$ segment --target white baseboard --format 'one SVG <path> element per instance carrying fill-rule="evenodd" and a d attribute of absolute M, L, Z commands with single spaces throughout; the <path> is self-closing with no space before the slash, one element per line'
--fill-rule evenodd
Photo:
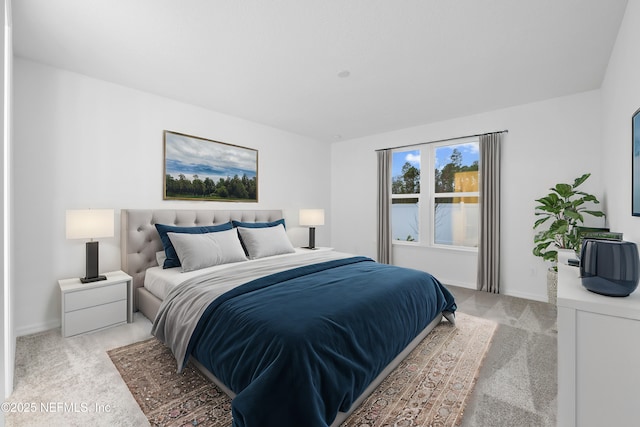
<path fill-rule="evenodd" d="M 535 294 L 523 292 L 506 292 L 502 294 L 505 295 L 526 299 L 543 302 L 548 302 L 548 298 L 546 294 L 545 295 Z"/>
<path fill-rule="evenodd" d="M 501 292 L 501 295 L 505 295 L 531 300 L 543 302 L 548 302 L 547 295 L 543 295 L 524 292 L 519 292 Z M 469 289 L 476 290 L 476 283 L 467 284 L 469 283 L 454 283 L 453 281 L 449 281 L 445 280 L 440 280 L 442 284 L 460 287 Z"/>
<path fill-rule="evenodd" d="M 438 278 L 439 281 L 446 286 L 448 285 L 455 286 L 463 288 L 471 289 L 475 290 L 476 288 L 476 284 L 474 283 L 462 283 L 449 280 L 443 279 Z"/>
<path fill-rule="evenodd" d="M 17 337 L 29 335 L 42 332 L 61 327 L 61 320 L 50 320 L 50 321 L 34 324 L 22 327 L 16 328 L 15 332 Z"/>

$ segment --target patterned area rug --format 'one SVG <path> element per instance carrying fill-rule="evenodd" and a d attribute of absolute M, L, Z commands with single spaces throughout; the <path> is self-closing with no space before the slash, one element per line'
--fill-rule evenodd
<path fill-rule="evenodd" d="M 342 427 L 422 426 L 454 426 L 460 424 L 466 402 L 474 387 L 478 372 L 497 326 L 495 322 L 458 313 L 455 327 L 445 321 L 441 322 L 344 422 Z M 189 426 L 226 427 L 231 426 L 231 400 L 190 363 L 180 375 L 175 372 L 175 361 L 169 350 L 155 338 L 112 350 L 108 353 L 135 399 L 153 426 Z"/>

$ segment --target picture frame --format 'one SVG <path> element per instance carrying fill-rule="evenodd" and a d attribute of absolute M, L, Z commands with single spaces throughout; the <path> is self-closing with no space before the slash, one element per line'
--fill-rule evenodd
<path fill-rule="evenodd" d="M 640 216 L 640 108 L 634 112 L 632 116 L 632 216 Z"/>
<path fill-rule="evenodd" d="M 163 200 L 179 200 L 258 203 L 258 150 L 172 131 L 164 130 L 163 135 L 164 152 L 163 185 Z"/>

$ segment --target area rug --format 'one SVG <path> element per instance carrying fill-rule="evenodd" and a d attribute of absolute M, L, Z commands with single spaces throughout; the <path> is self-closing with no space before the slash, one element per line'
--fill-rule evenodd
<path fill-rule="evenodd" d="M 481 365 L 497 325 L 492 321 L 457 312 L 456 327 L 443 320 L 343 423 L 343 427 L 420 426 L 455 426 L 461 423 L 466 402 L 473 389 Z M 192 426 L 227 427 L 231 425 L 231 400 L 190 363 L 180 375 L 176 373 L 175 360 L 169 350 L 154 338 L 145 341 L 108 351 L 110 357 L 137 402 L 152 426 Z"/>

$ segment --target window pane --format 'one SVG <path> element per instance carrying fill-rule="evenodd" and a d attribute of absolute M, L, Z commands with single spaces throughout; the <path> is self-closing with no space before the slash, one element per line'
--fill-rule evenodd
<path fill-rule="evenodd" d="M 465 192 L 478 192 L 478 173 L 479 153 L 477 141 L 468 143 L 437 147 L 435 150 L 435 169 L 434 173 L 435 193 Z"/>
<path fill-rule="evenodd" d="M 435 244 L 459 246 L 472 247 L 478 247 L 478 241 L 479 205 L 477 197 L 435 197 L 434 228 L 435 232 L 434 239 Z"/>
<path fill-rule="evenodd" d="M 392 240 L 419 242 L 419 204 L 417 198 L 402 198 L 400 199 L 392 199 L 391 215 Z"/>
<path fill-rule="evenodd" d="M 420 150 L 412 150 L 410 151 L 402 151 L 394 152 L 392 158 L 392 194 L 420 194 Z"/>

